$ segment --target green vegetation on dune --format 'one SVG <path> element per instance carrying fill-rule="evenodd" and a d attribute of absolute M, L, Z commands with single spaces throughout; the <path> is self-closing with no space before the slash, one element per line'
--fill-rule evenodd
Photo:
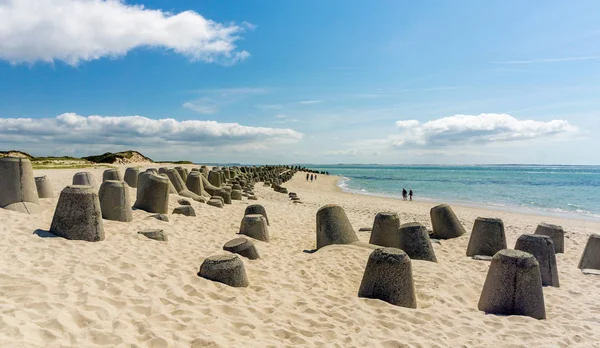
<path fill-rule="evenodd" d="M 143 161 L 148 162 L 155 162 L 147 157 L 136 151 L 129 150 L 121 152 L 114 153 L 108 152 L 100 155 L 84 157 L 82 158 L 91 162 L 100 163 L 114 163 L 121 159 L 125 159 L 129 160 L 133 157 L 138 157 L 136 158 L 140 159 L 135 162 L 139 162 Z"/>

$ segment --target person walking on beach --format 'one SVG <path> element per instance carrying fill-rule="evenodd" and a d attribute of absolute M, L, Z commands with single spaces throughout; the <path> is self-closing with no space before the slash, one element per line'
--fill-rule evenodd
<path fill-rule="evenodd" d="M 307 183 L 309 179 L 309 175 L 307 172 L 306 177 L 306 178 Z"/>
<path fill-rule="evenodd" d="M 411 188 L 409 191 L 410 202 L 411 201 L 413 200 L 413 192 Z"/>
<path fill-rule="evenodd" d="M 406 201 L 407 199 L 407 192 L 403 187 L 402 194 L 403 200 Z"/>
<path fill-rule="evenodd" d="M 311 183 L 313 180 L 313 176 L 311 173 L 310 178 Z"/>
<path fill-rule="evenodd" d="M 315 180 L 316 182 L 317 177 L 316 173 L 314 178 Z"/>

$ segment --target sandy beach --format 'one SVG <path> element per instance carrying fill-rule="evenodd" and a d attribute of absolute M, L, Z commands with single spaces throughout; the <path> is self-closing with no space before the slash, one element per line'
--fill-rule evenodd
<path fill-rule="evenodd" d="M 317 210 L 325 204 L 338 204 L 344 208 L 354 228 L 371 227 L 376 213 L 386 211 L 398 212 L 402 223 L 417 221 L 431 229 L 429 210 L 436 202 L 413 202 L 341 192 L 337 185 L 338 177 L 319 175 L 317 182 L 308 183 L 302 171 L 283 186 L 298 194 L 304 204 L 293 204 L 288 197 L 260 184 L 254 186 L 258 201 L 235 201 L 221 209 L 195 202 L 196 217 L 169 214 L 169 223 L 148 217 L 153 214 L 134 209 L 132 223 L 104 221 L 106 240 L 94 243 L 51 237 L 47 233 L 60 192 L 81 169 L 34 170 L 36 176 L 46 175 L 53 184 L 55 199 L 41 199 L 42 214 L 30 215 L 0 209 L 0 263 L 0 347 L 291 347 L 304 346 L 329 347 L 600 347 L 600 276 L 584 275 L 577 266 L 589 234 L 600 232 L 600 222 L 534 215 L 459 206 L 452 207 L 468 233 L 458 238 L 433 244 L 438 262 L 412 261 L 418 309 L 401 308 L 378 300 L 358 298 L 357 293 L 371 249 L 348 245 L 328 246 L 314 253 L 306 252 L 315 249 L 315 218 Z M 561 225 L 565 230 L 565 253 L 557 255 L 560 288 L 544 287 L 547 320 L 539 320 L 522 316 L 487 315 L 476 308 L 490 262 L 470 259 L 465 254 L 473 222 L 478 216 L 501 218 L 505 225 L 508 248 L 512 248 L 520 234 L 532 233 L 541 221 Z M 254 241 L 262 258 L 255 260 L 243 259 L 250 284 L 248 288 L 234 288 L 198 277 L 199 266 L 206 257 L 224 253 L 222 244 L 236 237 L 246 205 L 261 203 L 269 215 L 271 243 Z M 168 233 L 169 241 L 165 243 L 147 239 L 136 232 L 157 227 Z M 100 184 L 104 168 L 88 169 Z M 178 195 L 170 195 L 170 212 L 177 206 Z M 357 232 L 361 241 L 369 242 L 370 232 Z M 135 201 L 135 189 L 130 189 L 131 200 Z"/>

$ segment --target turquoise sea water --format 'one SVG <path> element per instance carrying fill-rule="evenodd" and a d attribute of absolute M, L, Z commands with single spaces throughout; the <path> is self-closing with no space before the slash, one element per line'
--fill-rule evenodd
<path fill-rule="evenodd" d="M 553 166 L 531 165 L 490 165 L 468 166 L 400 166 L 366 165 L 335 165 L 333 166 L 307 166 L 308 168 L 325 171 L 342 176 L 340 187 L 344 190 L 356 193 L 397 197 L 401 197 L 402 188 L 414 190 L 416 200 L 429 200 L 470 205 L 485 206 L 515 211 L 564 215 L 594 219 L 600 219 L 600 166 Z"/>

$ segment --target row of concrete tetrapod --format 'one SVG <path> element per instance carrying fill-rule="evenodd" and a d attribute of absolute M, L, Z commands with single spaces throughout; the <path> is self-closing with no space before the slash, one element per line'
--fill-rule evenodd
<path fill-rule="evenodd" d="M 247 175 L 233 169 L 229 170 L 224 182 L 218 182 L 221 186 L 217 187 L 209 183 L 207 178 L 212 171 L 221 177 L 220 169 L 214 169 L 209 172 L 200 168 L 188 173 L 186 168 L 167 169 L 169 168 L 149 169 L 140 173 L 138 168 L 127 168 L 125 176 L 130 182 L 122 181 L 118 169 L 107 169 L 103 174 L 103 181 L 97 193 L 95 180 L 92 174 L 88 172 L 75 173 L 72 184 L 61 191 L 49 232 L 68 239 L 99 241 L 104 239 L 104 231 L 102 219 L 126 222 L 132 221 L 132 208 L 126 186 L 136 187 L 137 193 L 133 208 L 144 210 L 151 213 L 166 214 L 168 209 L 169 194 L 173 188 L 181 196 L 222 208 L 226 204 L 231 204 L 231 194 L 239 191 L 239 195 L 234 195 L 234 199 L 241 200 L 244 195 L 249 199 L 256 199 L 252 189 L 256 179 L 249 179 Z M 195 217 L 195 212 L 186 199 L 179 199 L 180 206 L 175 208 L 172 213 Z M 181 175 L 186 176 L 187 184 L 183 182 Z M 203 196 L 209 196 L 208 202 L 204 200 Z M 32 173 L 30 162 L 28 171 Z M 165 174 L 157 174 L 162 170 Z M 211 191 L 212 196 L 206 192 Z M 136 180 L 131 179 L 135 176 Z"/>
<path fill-rule="evenodd" d="M 503 223 L 500 219 L 478 218 L 474 225 L 467 250 L 467 256 L 491 256 L 491 264 L 481 293 L 478 308 L 487 313 L 507 315 L 523 315 L 544 320 L 546 316 L 542 286 L 559 286 L 555 255 L 564 251 L 564 232 L 560 226 L 540 224 L 534 233 L 519 236 L 514 250 L 507 249 Z M 359 296 L 380 299 L 395 305 L 412 308 L 417 307 L 412 278 L 411 259 L 437 262 L 426 227 L 418 223 L 401 224 L 397 213 L 385 212 L 377 214 L 371 231 L 370 244 L 380 246 L 370 255 L 359 290 Z M 333 244 L 350 244 L 361 245 L 343 209 L 336 205 L 327 205 L 317 211 L 317 249 Z M 456 238 L 466 232 L 449 205 L 441 205 L 431 208 L 432 236 L 439 239 Z M 580 269 L 589 268 L 600 269 L 600 235 L 592 235 L 589 239 L 579 265 Z"/>

